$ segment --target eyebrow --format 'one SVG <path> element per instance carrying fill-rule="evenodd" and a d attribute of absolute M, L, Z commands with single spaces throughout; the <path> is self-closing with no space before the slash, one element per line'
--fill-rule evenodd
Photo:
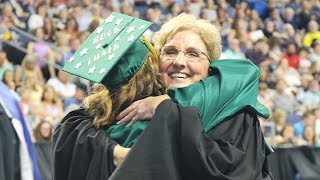
<path fill-rule="evenodd" d="M 200 51 L 204 53 L 204 51 L 194 47 L 189 47 L 184 50 L 185 51 L 192 50 L 196 50 Z M 163 46 L 163 48 L 173 48 L 181 50 L 182 49 L 180 49 L 173 45 L 169 45 L 167 46 Z"/>

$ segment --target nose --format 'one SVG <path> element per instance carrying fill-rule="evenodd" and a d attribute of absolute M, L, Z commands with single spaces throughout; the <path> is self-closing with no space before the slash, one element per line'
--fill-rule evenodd
<path fill-rule="evenodd" d="M 186 59 L 184 58 L 186 58 L 183 52 L 180 52 L 177 56 L 173 63 L 174 66 L 177 67 L 185 67 L 186 65 Z"/>

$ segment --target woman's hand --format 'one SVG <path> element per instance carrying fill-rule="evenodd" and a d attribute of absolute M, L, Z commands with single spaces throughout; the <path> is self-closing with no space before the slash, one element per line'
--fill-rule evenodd
<path fill-rule="evenodd" d="M 129 152 L 131 148 L 125 148 L 117 144 L 114 148 L 113 154 L 114 160 L 115 167 L 116 166 L 118 166 L 123 160 L 126 156 L 128 152 Z"/>
<path fill-rule="evenodd" d="M 160 95 L 162 96 L 148 97 L 144 99 L 140 100 L 139 100 L 133 103 L 119 114 L 117 117 L 117 120 L 120 120 L 116 123 L 118 124 L 123 123 L 128 121 L 132 121 L 126 126 L 130 126 L 130 125 L 138 120 L 151 119 L 153 116 L 157 107 L 162 101 L 166 99 L 170 99 L 171 98 L 167 95 Z"/>

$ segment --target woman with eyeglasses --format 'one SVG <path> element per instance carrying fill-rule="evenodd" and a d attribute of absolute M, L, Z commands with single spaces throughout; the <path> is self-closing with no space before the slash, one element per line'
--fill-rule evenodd
<path fill-rule="evenodd" d="M 268 110 L 257 101 L 259 70 L 248 60 L 218 60 L 221 53 L 221 37 L 217 28 L 206 21 L 197 18 L 191 15 L 182 14 L 166 22 L 154 37 L 155 48 L 160 58 L 160 70 L 169 88 L 168 95 L 147 98 L 135 102 L 118 115 L 118 127 L 123 122 L 131 122 L 127 126 L 132 125 L 136 120 L 151 119 L 150 123 L 124 160 L 112 175 L 111 179 L 203 179 L 272 179 L 266 157 L 272 150 L 265 142 L 259 123 L 258 116 L 268 117 Z M 122 146 L 123 139 L 113 134 L 113 129 L 117 129 L 115 125 L 106 132 Z"/>

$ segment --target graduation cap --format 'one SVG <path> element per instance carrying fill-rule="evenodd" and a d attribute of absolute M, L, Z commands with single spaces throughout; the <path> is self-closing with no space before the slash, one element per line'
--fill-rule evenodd
<path fill-rule="evenodd" d="M 149 51 L 153 53 L 156 58 L 157 56 L 155 51 L 149 41 L 141 35 L 153 24 L 150 22 L 115 12 L 114 12 L 109 16 L 99 25 L 66 63 L 62 70 L 97 83 L 101 83 L 107 86 L 115 87 L 125 83 L 139 70 L 146 60 Z"/>

